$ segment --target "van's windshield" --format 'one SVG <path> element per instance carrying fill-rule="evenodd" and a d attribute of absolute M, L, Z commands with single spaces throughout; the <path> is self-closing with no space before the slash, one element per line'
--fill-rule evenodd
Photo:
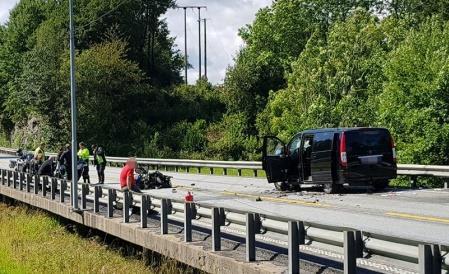
<path fill-rule="evenodd" d="M 358 156 L 377 155 L 381 155 L 387 153 L 391 153 L 391 142 L 390 135 L 388 131 L 383 129 L 365 129 L 359 130 L 346 132 L 347 152 L 350 156 Z"/>

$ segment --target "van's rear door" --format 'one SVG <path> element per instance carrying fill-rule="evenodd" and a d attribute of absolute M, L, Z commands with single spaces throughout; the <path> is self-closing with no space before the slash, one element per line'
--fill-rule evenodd
<path fill-rule="evenodd" d="M 371 179 L 388 179 L 396 177 L 396 165 L 393 153 L 392 138 L 388 130 L 379 128 L 364 128 L 347 131 L 345 132 L 346 138 L 346 147 L 348 163 L 348 171 L 349 179 L 358 179 L 362 180 Z"/>
<path fill-rule="evenodd" d="M 264 137 L 263 148 L 262 163 L 263 169 L 266 173 L 267 178 L 269 183 L 282 182 L 287 180 L 288 169 L 289 165 L 289 158 L 286 154 L 286 149 L 285 145 L 282 141 L 275 137 L 269 137 Z"/>

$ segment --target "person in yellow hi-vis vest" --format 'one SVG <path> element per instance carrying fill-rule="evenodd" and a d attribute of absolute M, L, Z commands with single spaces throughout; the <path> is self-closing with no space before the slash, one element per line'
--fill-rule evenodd
<path fill-rule="evenodd" d="M 82 175 L 84 183 L 89 183 L 90 185 L 89 170 L 89 160 L 90 154 L 89 150 L 83 142 L 79 142 L 79 150 L 77 154 L 78 156 L 78 181 L 81 174 Z"/>

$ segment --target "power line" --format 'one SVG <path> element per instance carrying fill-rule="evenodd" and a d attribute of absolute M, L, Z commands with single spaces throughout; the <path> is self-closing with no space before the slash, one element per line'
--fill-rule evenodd
<path fill-rule="evenodd" d="M 101 15 L 88 23 L 87 23 L 84 25 L 80 26 L 80 28 L 84 28 L 91 25 L 95 23 L 101 19 L 115 11 L 126 2 L 130 1 L 128 0 L 123 0 L 113 8 L 107 12 Z"/>

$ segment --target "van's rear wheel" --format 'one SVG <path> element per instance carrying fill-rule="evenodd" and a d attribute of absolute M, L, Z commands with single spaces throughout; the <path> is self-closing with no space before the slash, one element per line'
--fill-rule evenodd
<path fill-rule="evenodd" d="M 323 188 L 325 193 L 328 194 L 333 194 L 341 192 L 342 186 L 339 184 L 331 183 L 327 183 L 329 184 L 324 184 Z"/>
<path fill-rule="evenodd" d="M 376 180 L 378 181 L 374 181 L 373 186 L 373 188 L 377 191 L 381 191 L 388 187 L 389 183 L 389 180 Z"/>
<path fill-rule="evenodd" d="M 276 189 L 276 190 L 281 191 L 285 191 L 289 189 L 289 184 L 285 182 L 278 182 L 274 183 L 274 185 Z"/>

